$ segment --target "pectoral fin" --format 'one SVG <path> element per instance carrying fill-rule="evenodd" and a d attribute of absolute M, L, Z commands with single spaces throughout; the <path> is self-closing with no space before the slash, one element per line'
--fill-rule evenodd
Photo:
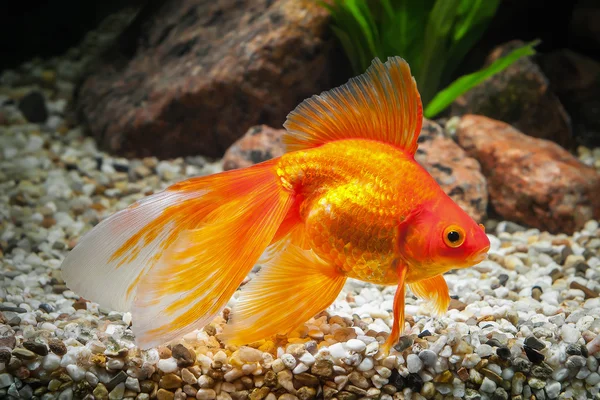
<path fill-rule="evenodd" d="M 409 286 L 412 292 L 419 297 L 430 302 L 433 312 L 439 316 L 443 314 L 447 311 L 450 302 L 449 291 L 446 282 L 442 275 L 437 275 L 433 277 L 415 282 L 410 283 Z"/>
<path fill-rule="evenodd" d="M 343 273 L 317 256 L 312 250 L 305 250 L 294 244 L 291 244 L 277 256 L 268 260 L 256 277 L 242 289 L 240 300 L 234 305 L 229 322 L 220 338 L 228 344 L 237 345 L 246 344 L 278 334 L 286 334 L 327 307 L 334 301 L 344 285 L 346 278 Z"/>
<path fill-rule="evenodd" d="M 404 330 L 405 316 L 405 279 L 407 271 L 407 265 L 399 265 L 396 267 L 398 278 L 398 287 L 394 298 L 393 311 L 393 316 L 394 318 L 391 332 L 383 347 L 384 352 L 388 353 L 392 346 L 396 344 L 401 334 Z"/>

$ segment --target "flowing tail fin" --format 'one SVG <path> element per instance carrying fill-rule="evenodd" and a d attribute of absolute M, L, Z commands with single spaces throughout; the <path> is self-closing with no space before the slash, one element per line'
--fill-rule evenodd
<path fill-rule="evenodd" d="M 83 297 L 115 310 L 132 311 L 134 331 L 138 345 L 143 348 L 155 346 L 207 324 L 219 313 L 266 248 L 270 244 L 294 203 L 294 194 L 282 186 L 276 174 L 273 161 L 268 161 L 251 167 L 183 181 L 144 199 L 104 220 L 84 236 L 63 262 L 62 267 L 63 276 L 68 286 Z"/>

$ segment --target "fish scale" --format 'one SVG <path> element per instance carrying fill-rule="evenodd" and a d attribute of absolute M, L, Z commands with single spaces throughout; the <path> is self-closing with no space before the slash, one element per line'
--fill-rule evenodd
<path fill-rule="evenodd" d="M 300 215 L 311 247 L 319 257 L 334 264 L 349 277 L 377 284 L 394 284 L 398 279 L 392 264 L 395 258 L 398 236 L 396 227 L 419 203 L 398 200 L 402 196 L 408 199 L 417 198 L 421 201 L 435 197 L 440 191 L 420 169 L 404 152 L 388 144 L 366 140 L 345 140 L 325 144 L 313 149 L 287 154 L 281 157 L 277 165 L 280 178 L 291 185 L 303 199 Z M 418 178 L 413 181 L 403 179 L 399 186 L 398 175 Z M 423 191 L 424 186 L 430 189 L 428 193 Z M 314 190 L 314 188 L 327 188 L 324 190 Z"/>

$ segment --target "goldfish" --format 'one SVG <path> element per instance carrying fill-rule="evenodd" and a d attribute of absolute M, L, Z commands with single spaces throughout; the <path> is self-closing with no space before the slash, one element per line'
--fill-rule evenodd
<path fill-rule="evenodd" d="M 283 141 L 287 151 L 281 156 L 249 167 L 184 180 L 146 197 L 101 221 L 81 238 L 62 263 L 62 275 L 68 287 L 85 298 L 111 309 L 131 312 L 136 343 L 142 350 L 168 342 L 207 325 L 221 313 L 255 265 L 262 266 L 256 277 L 243 286 L 218 339 L 233 347 L 288 333 L 333 304 L 349 277 L 374 284 L 397 286 L 392 312 L 392 329 L 383 347 L 388 353 L 405 329 L 405 297 L 407 285 L 415 295 L 429 301 L 435 314 L 443 314 L 449 306 L 449 291 L 443 275 L 448 270 L 473 266 L 486 258 L 490 243 L 484 229 L 445 193 L 432 176 L 414 159 L 423 120 L 421 98 L 407 61 L 393 56 L 384 63 L 375 58 L 366 72 L 331 90 L 304 100 L 286 117 Z"/>

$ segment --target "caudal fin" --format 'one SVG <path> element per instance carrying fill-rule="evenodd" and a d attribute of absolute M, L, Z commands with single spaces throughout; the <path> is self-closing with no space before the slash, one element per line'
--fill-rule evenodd
<path fill-rule="evenodd" d="M 252 167 L 184 181 L 146 198 L 104 220 L 84 237 L 62 263 L 63 277 L 70 288 L 87 299 L 117 310 L 132 311 L 134 331 L 138 345 L 143 348 L 156 346 L 209 323 L 221 310 L 272 240 L 293 204 L 293 194 L 280 185 L 272 162 L 265 162 Z"/>

